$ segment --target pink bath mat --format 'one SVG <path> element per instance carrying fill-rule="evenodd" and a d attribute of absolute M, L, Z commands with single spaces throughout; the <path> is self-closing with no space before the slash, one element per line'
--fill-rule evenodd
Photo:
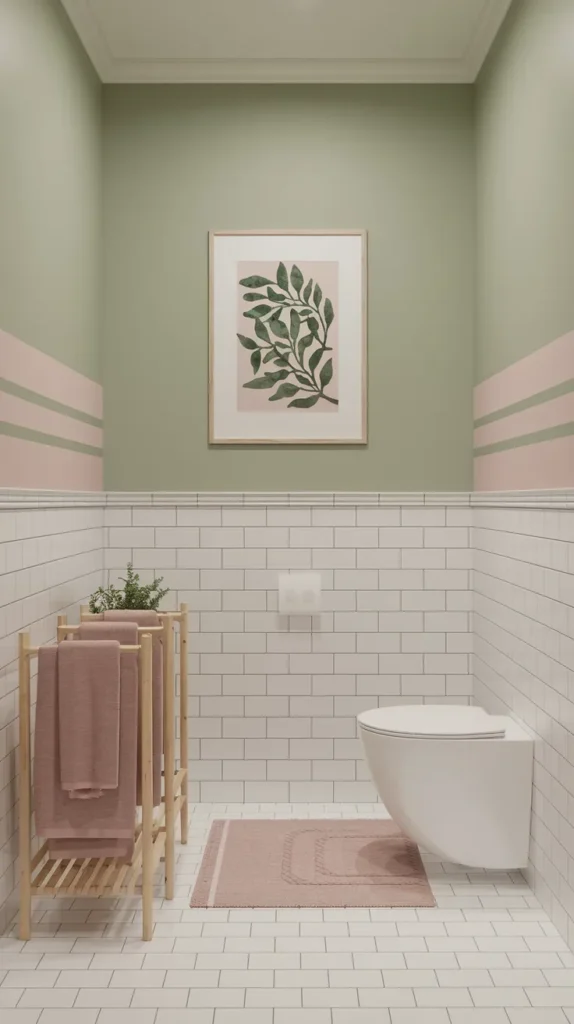
<path fill-rule="evenodd" d="M 405 836 L 393 822 L 388 820 L 243 820 L 215 820 L 211 829 L 191 903 L 191 907 L 253 907 L 273 908 L 294 907 L 433 907 L 435 903 L 417 846 Z"/>

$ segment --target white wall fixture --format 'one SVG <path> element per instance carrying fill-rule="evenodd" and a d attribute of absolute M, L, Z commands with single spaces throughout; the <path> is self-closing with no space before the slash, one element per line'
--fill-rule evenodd
<path fill-rule="evenodd" d="M 318 615 L 321 610 L 321 578 L 320 573 L 281 573 L 279 577 L 279 613 L 283 615 Z"/>

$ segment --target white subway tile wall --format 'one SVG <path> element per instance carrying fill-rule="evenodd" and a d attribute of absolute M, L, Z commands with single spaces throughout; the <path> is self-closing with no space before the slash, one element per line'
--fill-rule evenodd
<path fill-rule="evenodd" d="M 571 500 L 545 509 L 481 508 L 474 509 L 474 643 L 475 701 L 493 712 L 509 713 L 523 722 L 536 737 L 529 882 L 560 932 L 574 945 L 574 511 Z"/>
<path fill-rule="evenodd" d="M 82 507 L 83 498 L 69 494 L 43 507 L 38 496 L 17 507 L 0 507 L 0 934 L 4 930 L 14 911 L 17 858 L 17 812 L 18 678 L 18 631 L 29 630 L 33 645 L 51 642 L 55 637 L 57 615 L 65 612 L 76 619 L 80 605 L 103 580 L 104 515 L 101 496 L 92 506 Z"/>
<path fill-rule="evenodd" d="M 130 558 L 147 582 L 157 573 L 172 590 L 171 604 L 186 600 L 191 608 L 189 675 L 192 794 L 197 801 L 286 802 L 290 801 L 351 802 L 376 800 L 357 736 L 356 716 L 360 711 L 388 703 L 452 701 L 468 703 L 471 697 L 470 505 L 419 507 L 364 507 L 359 503 L 342 508 L 310 503 L 307 507 L 277 507 L 276 503 L 251 507 L 167 505 L 168 495 L 160 507 L 124 504 L 106 509 L 106 567 L 113 582 Z M 315 617 L 285 617 L 277 612 L 278 572 L 282 570 L 314 569 L 322 574 L 322 613 Z"/>
<path fill-rule="evenodd" d="M 0 907 L 0 931 L 12 911 L 16 864 L 17 631 L 30 626 L 34 643 L 52 639 L 58 612 L 77 616 L 77 607 L 100 582 L 117 579 L 131 558 L 147 581 L 158 572 L 172 589 L 169 604 L 187 600 L 191 610 L 189 671 L 192 796 L 195 801 L 263 805 L 286 803 L 358 804 L 375 800 L 356 733 L 356 715 L 363 709 L 396 702 L 477 701 L 492 711 L 509 711 L 537 735 L 530 881 L 561 933 L 574 942 L 574 696 L 574 508 L 570 494 L 465 495 L 134 495 L 0 495 Z M 277 612 L 277 572 L 302 568 L 322 572 L 324 610 L 317 619 L 283 618 Z"/>

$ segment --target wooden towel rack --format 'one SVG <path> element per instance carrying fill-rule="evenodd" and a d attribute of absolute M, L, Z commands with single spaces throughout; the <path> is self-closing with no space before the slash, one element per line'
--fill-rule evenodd
<path fill-rule="evenodd" d="M 19 634 L 19 760 L 20 794 L 19 804 L 20 906 L 19 938 L 30 940 L 32 900 L 33 896 L 125 896 L 141 892 L 143 916 L 142 938 L 150 941 L 153 930 L 153 878 L 161 859 L 165 859 L 165 894 L 167 899 L 173 899 L 175 880 L 175 816 L 179 811 L 181 818 L 181 842 L 186 843 L 188 838 L 187 643 L 188 609 L 183 603 L 178 612 L 159 613 L 161 627 L 138 628 L 139 644 L 120 648 L 138 652 L 140 698 L 142 821 L 136 825 L 134 852 L 130 863 L 118 858 L 50 859 L 47 841 L 42 843 L 35 856 L 31 855 L 32 775 L 31 739 L 31 662 L 40 648 L 30 646 L 29 633 Z M 153 633 L 161 633 L 163 645 L 164 743 L 164 794 L 161 805 L 154 813 L 152 768 L 153 760 L 152 653 Z M 175 717 L 174 622 L 180 625 L 180 768 L 175 771 Z M 79 631 L 79 625 L 68 625 L 64 616 L 58 616 L 58 642 Z M 86 609 L 82 608 L 81 621 L 93 618 Z"/>

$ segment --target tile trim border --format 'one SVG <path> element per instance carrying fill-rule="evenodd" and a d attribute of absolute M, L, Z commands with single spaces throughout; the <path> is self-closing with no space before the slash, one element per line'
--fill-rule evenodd
<path fill-rule="evenodd" d="M 574 508 L 574 489 L 486 492 L 308 492 L 123 492 L 43 490 L 0 488 L 0 510 L 83 507 L 124 507 L 128 506 L 161 507 L 361 507 L 429 507 L 446 506 L 467 507 Z"/>

